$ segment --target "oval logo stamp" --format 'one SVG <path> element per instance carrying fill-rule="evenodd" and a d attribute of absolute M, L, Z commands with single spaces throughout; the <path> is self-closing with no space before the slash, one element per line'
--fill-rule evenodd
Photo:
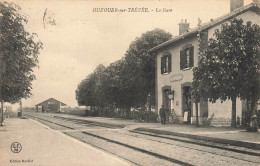
<path fill-rule="evenodd" d="M 11 145 L 11 151 L 14 153 L 19 153 L 22 149 L 22 145 L 18 142 L 13 142 Z"/>

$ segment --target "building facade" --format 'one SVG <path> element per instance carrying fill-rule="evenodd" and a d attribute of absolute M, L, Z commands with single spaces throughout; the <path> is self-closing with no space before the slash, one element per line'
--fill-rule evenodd
<path fill-rule="evenodd" d="M 34 106 L 36 106 L 36 111 L 39 112 L 37 111 L 41 110 L 41 112 L 58 112 L 60 111 L 62 106 L 66 106 L 66 104 L 53 98 L 50 98 L 46 100 Z"/>
<path fill-rule="evenodd" d="M 189 23 L 184 19 L 179 25 L 179 36 L 174 38 L 151 49 L 149 52 L 155 55 L 156 59 L 156 107 L 158 111 L 163 106 L 175 112 L 179 122 L 191 123 L 196 123 L 196 118 L 195 103 L 191 94 L 192 89 L 193 73 L 192 69 L 197 66 L 201 52 L 203 52 L 206 48 L 208 39 L 213 38 L 213 35 L 216 29 L 220 29 L 222 24 L 227 22 L 233 18 L 243 19 L 244 23 L 250 21 L 254 24 L 260 25 L 260 11 L 258 3 L 252 3 L 246 6 L 244 6 L 243 0 L 231 0 L 230 13 L 201 25 L 199 21 L 198 27 L 189 30 Z M 231 108 L 231 101 L 227 101 L 223 103 L 217 102 L 213 104 L 209 103 L 207 99 L 201 99 L 198 108 L 199 112 L 198 115 L 200 124 L 204 124 L 209 123 L 209 119 L 222 119 L 222 121 L 227 121 L 230 126 Z M 242 117 L 242 101 L 237 98 L 237 116 Z"/>

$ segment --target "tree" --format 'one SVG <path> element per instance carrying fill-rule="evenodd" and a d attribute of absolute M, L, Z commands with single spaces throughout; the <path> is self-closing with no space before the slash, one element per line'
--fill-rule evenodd
<path fill-rule="evenodd" d="M 97 66 L 93 74 L 94 79 L 93 82 L 95 83 L 94 87 L 93 91 L 94 89 L 95 100 L 96 106 L 100 107 L 104 107 L 104 101 L 105 99 L 102 91 L 102 87 L 100 86 L 102 86 L 101 81 L 104 74 L 105 66 L 101 64 Z"/>
<path fill-rule="evenodd" d="M 126 74 L 128 78 L 128 86 L 130 90 L 133 95 L 131 97 L 134 101 L 135 105 L 133 106 L 141 107 L 145 105 L 147 101 L 148 94 L 150 94 L 152 99 L 151 104 L 155 104 L 155 59 L 154 55 L 149 55 L 148 50 L 172 38 L 172 35 L 160 29 L 155 29 L 151 31 L 148 31 L 137 38 L 131 44 L 125 55 L 125 59 L 126 63 L 125 67 L 127 72 Z"/>
<path fill-rule="evenodd" d="M 88 75 L 86 79 L 85 79 L 79 84 L 77 89 L 76 92 L 76 99 L 79 105 L 90 106 L 91 106 L 92 109 L 92 106 L 104 106 L 104 98 L 101 86 L 101 78 L 103 77 L 103 73 L 105 69 L 104 65 L 98 65 L 94 72 Z"/>
<path fill-rule="evenodd" d="M 88 79 L 85 79 L 83 80 L 79 83 L 77 88 L 75 92 L 76 94 L 76 99 L 79 106 L 85 106 L 89 105 L 87 103 L 88 100 L 87 99 L 90 93 L 91 95 L 91 92 L 87 91 L 87 87 L 86 85 L 88 81 Z"/>
<path fill-rule="evenodd" d="M 258 87 L 257 80 L 258 82 L 259 64 L 259 54 L 258 50 L 260 46 L 260 30 L 259 26 L 248 22 L 244 26 L 243 20 L 234 18 L 227 23 L 223 24 L 221 30 L 217 29 L 214 34 L 215 38 L 211 38 L 208 43 L 208 46 L 204 54 L 199 59 L 198 67 L 194 68 L 194 74 L 193 83 L 194 91 L 197 97 L 203 93 L 213 104 L 218 98 L 222 102 L 228 99 L 232 100 L 232 109 L 231 126 L 236 127 L 236 98 L 247 99 L 252 98 L 255 102 L 259 91 L 255 91 Z"/>
<path fill-rule="evenodd" d="M 94 72 L 90 75 L 78 85 L 78 89 L 76 91 L 76 99 L 80 105 L 87 105 L 91 104 L 100 107 L 107 107 L 111 109 L 120 108 L 121 112 L 121 117 L 128 117 L 130 114 L 130 107 L 143 107 L 146 103 L 147 97 L 150 92 L 154 97 L 155 83 L 155 57 L 152 55 L 148 55 L 148 50 L 167 40 L 171 39 L 171 34 L 159 29 L 152 30 L 154 31 L 149 31 L 144 34 L 139 38 L 132 42 L 128 50 L 123 58 L 117 61 L 112 63 L 107 67 L 101 66 L 99 65 Z"/>
<path fill-rule="evenodd" d="M 27 32 L 24 26 L 27 22 L 26 17 L 19 13 L 21 8 L 13 3 L 5 2 L 0 2 L 0 53 L 0 98 L 1 102 L 6 102 L 15 103 L 21 100 L 21 98 L 28 98 L 31 94 L 30 92 L 32 88 L 31 82 L 35 79 L 35 75 L 33 73 L 33 68 L 38 66 L 38 56 L 39 52 L 42 47 L 42 43 L 39 41 L 35 41 L 37 34 Z"/>
<path fill-rule="evenodd" d="M 103 77 L 101 79 L 101 87 L 103 94 L 106 107 L 110 109 L 110 112 L 114 112 L 114 108 L 119 108 L 120 111 L 118 115 L 121 117 L 129 117 L 131 102 L 132 101 L 128 99 L 129 93 L 127 93 L 126 88 L 128 83 L 125 78 L 124 75 L 124 67 L 125 63 L 124 59 L 122 59 L 112 63 L 105 69 Z"/>

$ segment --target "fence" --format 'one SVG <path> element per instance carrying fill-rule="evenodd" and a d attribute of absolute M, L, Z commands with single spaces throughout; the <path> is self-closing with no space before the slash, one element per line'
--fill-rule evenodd
<path fill-rule="evenodd" d="M 85 116 L 103 117 L 116 118 L 130 119 L 148 122 L 157 122 L 158 116 L 156 113 L 152 112 L 141 110 L 130 111 L 129 109 L 125 109 L 107 108 L 92 108 L 92 110 L 84 109 L 80 109 L 66 108 L 62 110 L 63 113 L 72 115 Z"/>

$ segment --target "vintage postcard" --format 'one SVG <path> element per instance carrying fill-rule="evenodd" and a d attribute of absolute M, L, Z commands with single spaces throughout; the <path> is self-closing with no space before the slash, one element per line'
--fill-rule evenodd
<path fill-rule="evenodd" d="M 260 165 L 260 136 L 259 132 L 260 120 L 260 80 L 260 4 L 259 0 L 133 0 L 37 0 L 8 0 L 0 2 L 0 119 L 0 165 L 7 166 L 83 166 L 87 165 L 112 166 L 135 165 L 147 166 L 170 165 Z"/>

